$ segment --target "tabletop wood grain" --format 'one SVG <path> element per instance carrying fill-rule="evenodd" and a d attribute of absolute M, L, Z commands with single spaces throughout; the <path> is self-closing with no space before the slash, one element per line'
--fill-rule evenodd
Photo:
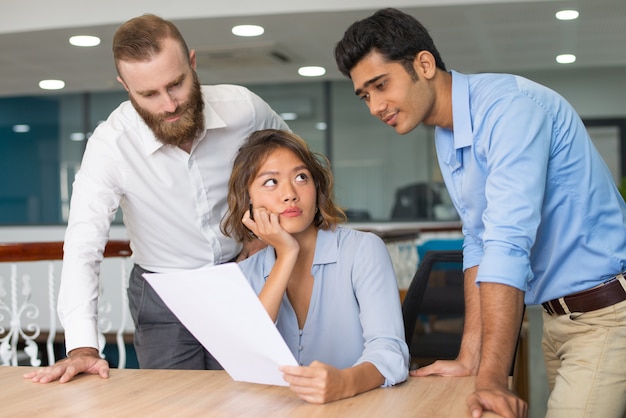
<path fill-rule="evenodd" d="M 107 380 L 94 375 L 81 375 L 66 384 L 56 382 L 45 384 L 33 383 L 21 376 L 33 368 L 2 366 L 0 370 L 0 409 L 2 416 L 93 417 L 268 417 L 276 418 L 323 417 L 397 417 L 462 418 L 470 416 L 464 400 L 474 387 L 473 377 L 453 378 L 443 377 L 411 378 L 406 382 L 390 388 L 379 388 L 354 397 L 322 405 L 309 404 L 301 400 L 286 387 L 263 385 L 233 381 L 224 371 L 188 371 L 166 370 L 112 369 Z M 495 417 L 491 412 L 482 417 Z"/>

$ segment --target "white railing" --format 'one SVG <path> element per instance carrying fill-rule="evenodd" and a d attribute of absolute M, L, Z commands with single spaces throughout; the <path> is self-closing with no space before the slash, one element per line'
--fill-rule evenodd
<path fill-rule="evenodd" d="M 0 365 L 16 366 L 22 361 L 27 361 L 32 367 L 42 365 L 40 347 L 45 345 L 47 364 L 55 363 L 55 344 L 63 340 L 62 334 L 58 334 L 56 306 L 60 265 L 62 258 L 62 242 L 37 242 L 30 243 L 0 244 L 0 295 Z M 125 337 L 128 333 L 127 297 L 126 293 L 129 258 L 131 252 L 128 241 L 109 241 L 104 252 L 105 259 L 101 267 L 101 275 L 107 270 L 115 269 L 114 265 L 118 264 L 119 273 L 114 283 L 119 285 L 121 303 L 111 303 L 110 296 L 116 296 L 112 283 L 101 285 L 98 306 L 101 355 L 107 341 L 114 339 L 119 356 L 117 368 L 124 368 L 126 364 L 126 350 Z M 112 306 L 117 306 L 121 312 L 113 312 Z M 117 316 L 115 332 L 112 318 Z M 106 286 L 109 296 L 103 294 Z M 47 310 L 39 309 L 47 304 Z M 31 273 L 19 273 L 23 270 Z"/>
<path fill-rule="evenodd" d="M 57 322 L 56 307 L 63 252 L 63 242 L 32 242 L 5 244 L 0 243 L 0 365 L 15 365 L 27 363 L 34 366 L 53 364 L 55 360 L 55 349 L 63 340 L 63 330 Z M 131 341 L 134 327 L 129 317 L 127 294 L 128 272 L 131 265 L 129 241 L 124 240 L 111 240 L 107 245 L 101 267 L 100 294 L 98 303 L 100 340 L 101 352 L 106 343 L 116 345 L 119 357 L 117 367 L 124 368 L 127 363 L 126 344 Z M 393 263 L 401 295 L 408 287 L 419 262 L 417 247 L 431 238 L 455 238 L 461 235 L 459 224 L 444 225 L 416 224 L 409 227 L 405 224 L 393 225 L 359 224 L 353 228 L 377 233 L 385 242 Z"/>
<path fill-rule="evenodd" d="M 417 268 L 419 262 L 419 258 L 417 249 L 418 237 L 408 237 L 406 238 L 386 241 L 385 243 L 391 259 L 398 284 L 398 288 L 402 290 L 408 288 Z"/>

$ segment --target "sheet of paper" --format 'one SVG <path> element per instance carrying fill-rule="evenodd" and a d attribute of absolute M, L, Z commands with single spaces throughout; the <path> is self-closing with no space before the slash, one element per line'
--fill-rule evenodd
<path fill-rule="evenodd" d="M 220 363 L 225 370 L 234 380 L 256 383 L 286 386 L 281 373 L 278 369 L 278 365 L 297 365 L 296 360 L 240 269 L 236 263 L 228 263 L 203 269 L 157 274 L 143 274 L 146 279 L 172 311 L 187 328 Z"/>

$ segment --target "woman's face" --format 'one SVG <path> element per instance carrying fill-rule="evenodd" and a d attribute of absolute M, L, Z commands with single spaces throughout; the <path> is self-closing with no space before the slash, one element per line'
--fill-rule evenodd
<path fill-rule="evenodd" d="M 316 213 L 316 188 L 311 173 L 303 162 L 291 151 L 284 148 L 278 148 L 270 153 L 260 167 L 249 188 L 249 194 L 254 210 L 264 210 L 278 215 L 281 226 L 289 233 L 296 234 L 303 232 L 313 225 L 313 221 Z"/>

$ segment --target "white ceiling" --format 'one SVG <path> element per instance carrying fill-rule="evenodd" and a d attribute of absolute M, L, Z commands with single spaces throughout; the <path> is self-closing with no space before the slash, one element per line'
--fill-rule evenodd
<path fill-rule="evenodd" d="M 443 6 L 399 7 L 418 18 L 430 31 L 448 67 L 465 72 L 495 71 L 500 72 L 557 71 L 605 67 L 623 67 L 626 77 L 626 0 L 565 0 L 486 3 L 451 5 L 442 0 Z M 175 21 L 190 45 L 198 54 L 198 72 L 202 83 L 256 83 L 302 81 L 296 69 L 303 65 L 322 65 L 328 69 L 323 79 L 343 79 L 336 69 L 332 49 L 350 23 L 371 14 L 376 8 L 358 9 L 353 6 L 351 10 L 318 11 L 274 14 L 260 13 L 189 19 L 170 18 Z M 111 57 L 110 46 L 117 24 L 100 24 L 86 27 L 54 28 L 37 31 L 0 33 L 0 96 L 41 94 L 38 84 L 40 79 L 59 78 L 66 82 L 65 92 L 120 90 Z M 265 34 L 257 38 L 238 38 L 230 33 L 230 27 L 240 23 L 255 23 L 265 27 Z M 80 48 L 69 45 L 68 38 L 76 34 L 99 35 L 102 39 L 102 44 L 94 48 Z M 554 18 L 555 12 L 563 8 L 577 8 L 581 16 L 577 21 L 561 22 Z M 565 67 L 555 62 L 555 56 L 561 53 L 574 53 L 578 61 Z M 438 3 L 431 1 L 414 1 L 420 4 Z M 159 13 L 156 6 L 152 12 Z"/>

